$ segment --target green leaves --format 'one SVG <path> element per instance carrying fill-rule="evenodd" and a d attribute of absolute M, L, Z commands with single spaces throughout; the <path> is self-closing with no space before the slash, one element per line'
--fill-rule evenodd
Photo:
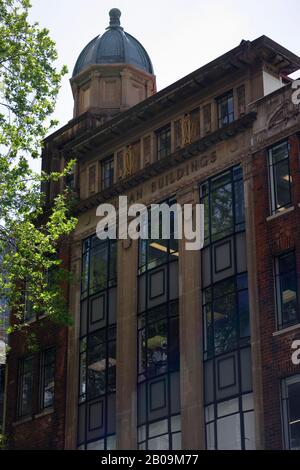
<path fill-rule="evenodd" d="M 60 71 L 56 70 L 57 51 L 48 31 L 28 22 L 28 12 L 30 5 L 29 0 L 0 0 L 0 264 L 0 298 L 5 297 L 15 320 L 8 332 L 24 327 L 23 317 L 26 303 L 31 305 L 35 316 L 46 315 L 57 322 L 68 323 L 68 314 L 62 288 L 69 279 L 69 275 L 64 269 L 58 255 L 63 240 L 70 235 L 76 224 L 76 219 L 70 216 L 72 201 L 68 190 L 57 197 L 48 213 L 44 214 L 43 197 L 40 191 L 41 182 L 58 181 L 72 171 L 74 161 L 69 162 L 64 171 L 50 174 L 36 174 L 30 168 L 29 160 L 40 156 L 43 139 L 55 123 L 49 119 L 53 112 L 62 77 L 68 72 L 65 66 Z M 49 272 L 53 280 L 49 284 Z"/>

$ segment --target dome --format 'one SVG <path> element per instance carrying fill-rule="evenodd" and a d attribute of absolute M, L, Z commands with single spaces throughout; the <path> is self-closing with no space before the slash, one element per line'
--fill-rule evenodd
<path fill-rule="evenodd" d="M 105 33 L 94 38 L 82 51 L 77 60 L 73 73 L 73 77 L 80 73 L 88 66 L 98 64 L 130 64 L 153 75 L 153 67 L 149 55 L 139 41 L 123 30 L 120 24 L 121 11 L 115 8 L 109 11 L 110 19 L 110 24 Z"/>

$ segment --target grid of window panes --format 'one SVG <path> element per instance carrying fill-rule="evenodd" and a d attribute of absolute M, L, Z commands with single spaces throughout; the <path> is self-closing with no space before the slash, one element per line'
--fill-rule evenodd
<path fill-rule="evenodd" d="M 116 444 L 115 428 L 116 356 L 116 297 L 117 267 L 116 263 L 117 251 L 117 241 L 109 240 L 101 241 L 95 236 L 83 241 L 82 266 L 81 301 L 80 350 L 79 395 L 78 428 L 78 447 L 90 450 L 114 449 Z"/>
<path fill-rule="evenodd" d="M 245 227 L 243 176 L 241 166 L 235 166 L 201 184 L 200 189 L 201 202 L 205 207 L 205 243 L 202 253 L 202 280 L 204 351 L 204 384 L 206 420 L 206 439 L 208 448 L 221 449 L 246 449 L 254 447 L 253 406 L 248 403 L 252 388 L 248 286 Z"/>
<path fill-rule="evenodd" d="M 164 239 L 160 237 L 156 239 L 140 240 L 139 252 L 138 287 L 138 443 L 140 449 L 159 450 L 180 449 L 181 445 L 180 399 L 179 384 L 179 323 L 178 300 L 178 241 L 174 239 L 175 227 L 174 215 L 171 211 L 171 229 L 169 239 Z M 149 213 L 149 230 L 153 219 Z M 163 227 L 163 220 L 160 216 L 159 227 Z M 170 206 L 174 203 L 167 201 Z"/>
<path fill-rule="evenodd" d="M 283 427 L 283 432 L 285 448 L 289 450 L 300 450 L 300 375 L 296 375 L 288 378 L 282 381 L 282 405 Z"/>
<path fill-rule="evenodd" d="M 297 289 L 297 277 L 296 260 L 295 251 L 285 253 L 279 256 L 275 260 L 275 272 L 276 280 L 275 284 L 276 290 L 277 318 L 278 329 L 290 326 L 299 322 L 299 311 Z"/>
<path fill-rule="evenodd" d="M 164 158 L 165 158 L 171 154 L 171 127 L 172 126 L 168 125 L 163 128 L 159 130 L 156 132 L 157 144 L 157 159 L 160 160 Z"/>
<path fill-rule="evenodd" d="M 207 450 L 239 450 L 243 449 L 248 450 L 255 450 L 254 436 L 255 430 L 253 398 L 253 393 L 248 393 L 234 398 L 209 405 L 205 409 L 206 437 L 206 444 Z"/>
<path fill-rule="evenodd" d="M 233 93 L 231 90 L 230 92 L 218 98 L 217 97 L 218 116 L 218 120 L 219 128 L 221 128 L 229 124 L 234 121 L 234 104 Z"/>
<path fill-rule="evenodd" d="M 40 360 L 40 409 L 42 410 L 53 406 L 54 400 L 55 374 L 55 348 L 49 348 L 41 353 Z"/>
<path fill-rule="evenodd" d="M 31 357 L 27 357 L 20 360 L 19 365 L 18 393 L 18 403 L 17 414 L 18 418 L 21 418 L 32 415 L 33 397 L 33 372 L 34 360 L 32 356 Z"/>
<path fill-rule="evenodd" d="M 108 188 L 112 186 L 114 182 L 114 159 L 112 155 L 111 157 L 107 158 L 102 162 L 101 167 L 101 189 L 103 190 Z"/>
<path fill-rule="evenodd" d="M 289 144 L 287 140 L 281 143 L 276 145 L 269 149 L 269 173 L 270 195 L 271 212 L 273 214 L 290 206 L 292 202 L 291 189 L 291 180 L 289 156 Z"/>

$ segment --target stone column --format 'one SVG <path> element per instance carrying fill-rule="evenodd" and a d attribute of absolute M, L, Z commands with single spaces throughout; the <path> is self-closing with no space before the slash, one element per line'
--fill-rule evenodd
<path fill-rule="evenodd" d="M 253 385 L 255 420 L 255 425 L 256 447 L 259 450 L 264 449 L 264 415 L 263 396 L 262 373 L 261 346 L 260 324 L 259 321 L 260 316 L 258 294 L 257 274 L 256 251 L 255 226 L 255 216 L 252 165 L 250 158 L 243 163 L 244 181 L 245 211 L 246 227 L 246 231 L 248 278 L 249 302 L 250 316 L 251 338 L 252 373 Z"/>
<path fill-rule="evenodd" d="M 117 373 L 116 402 L 117 424 L 117 449 L 124 450 L 137 449 L 136 399 L 137 395 L 136 391 L 137 387 L 137 275 L 138 245 L 138 241 L 120 240 L 118 248 L 118 283 L 117 316 Z"/>
<path fill-rule="evenodd" d="M 182 449 L 187 449 L 196 450 L 205 448 L 204 419 L 203 376 L 202 338 L 201 279 L 201 251 L 186 251 L 184 238 L 179 244 L 179 287 L 180 297 L 179 301 L 180 309 L 180 362 L 181 406 L 182 432 Z M 185 204 L 194 204 L 199 202 L 198 188 L 189 188 L 177 194 L 177 202 L 182 205 Z"/>
<path fill-rule="evenodd" d="M 74 241 L 72 245 L 70 269 L 75 280 L 70 284 L 69 299 L 69 309 L 72 315 L 73 324 L 68 329 L 68 342 L 67 365 L 66 411 L 65 432 L 65 450 L 77 449 L 77 421 L 78 399 L 78 379 L 79 357 L 79 346 L 80 324 L 80 284 L 81 262 L 81 241 Z"/>

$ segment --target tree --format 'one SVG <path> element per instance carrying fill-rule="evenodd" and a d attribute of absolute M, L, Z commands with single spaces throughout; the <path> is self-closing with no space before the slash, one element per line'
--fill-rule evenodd
<path fill-rule="evenodd" d="M 29 0 L 0 0 L 0 251 L 2 262 L 0 266 L 0 297 L 6 297 L 10 309 L 18 321 L 8 331 L 23 327 L 22 320 L 26 303 L 31 305 L 34 313 L 45 313 L 56 321 L 66 321 L 67 317 L 66 305 L 60 285 L 62 279 L 63 271 L 57 252 L 60 240 L 71 233 L 77 221 L 70 214 L 70 197 L 67 191 L 59 195 L 45 217 L 43 197 L 40 191 L 41 181 L 62 178 L 70 171 L 73 161 L 69 164 L 62 174 L 41 175 L 33 172 L 30 167 L 30 160 L 39 158 L 44 137 L 56 123 L 48 118 L 53 112 L 62 77 L 67 72 L 65 67 L 57 71 L 55 65 L 57 54 L 54 43 L 49 36 L 49 32 L 38 25 L 29 23 L 28 16 L 31 6 Z M 51 282 L 48 281 L 51 272 Z"/>

